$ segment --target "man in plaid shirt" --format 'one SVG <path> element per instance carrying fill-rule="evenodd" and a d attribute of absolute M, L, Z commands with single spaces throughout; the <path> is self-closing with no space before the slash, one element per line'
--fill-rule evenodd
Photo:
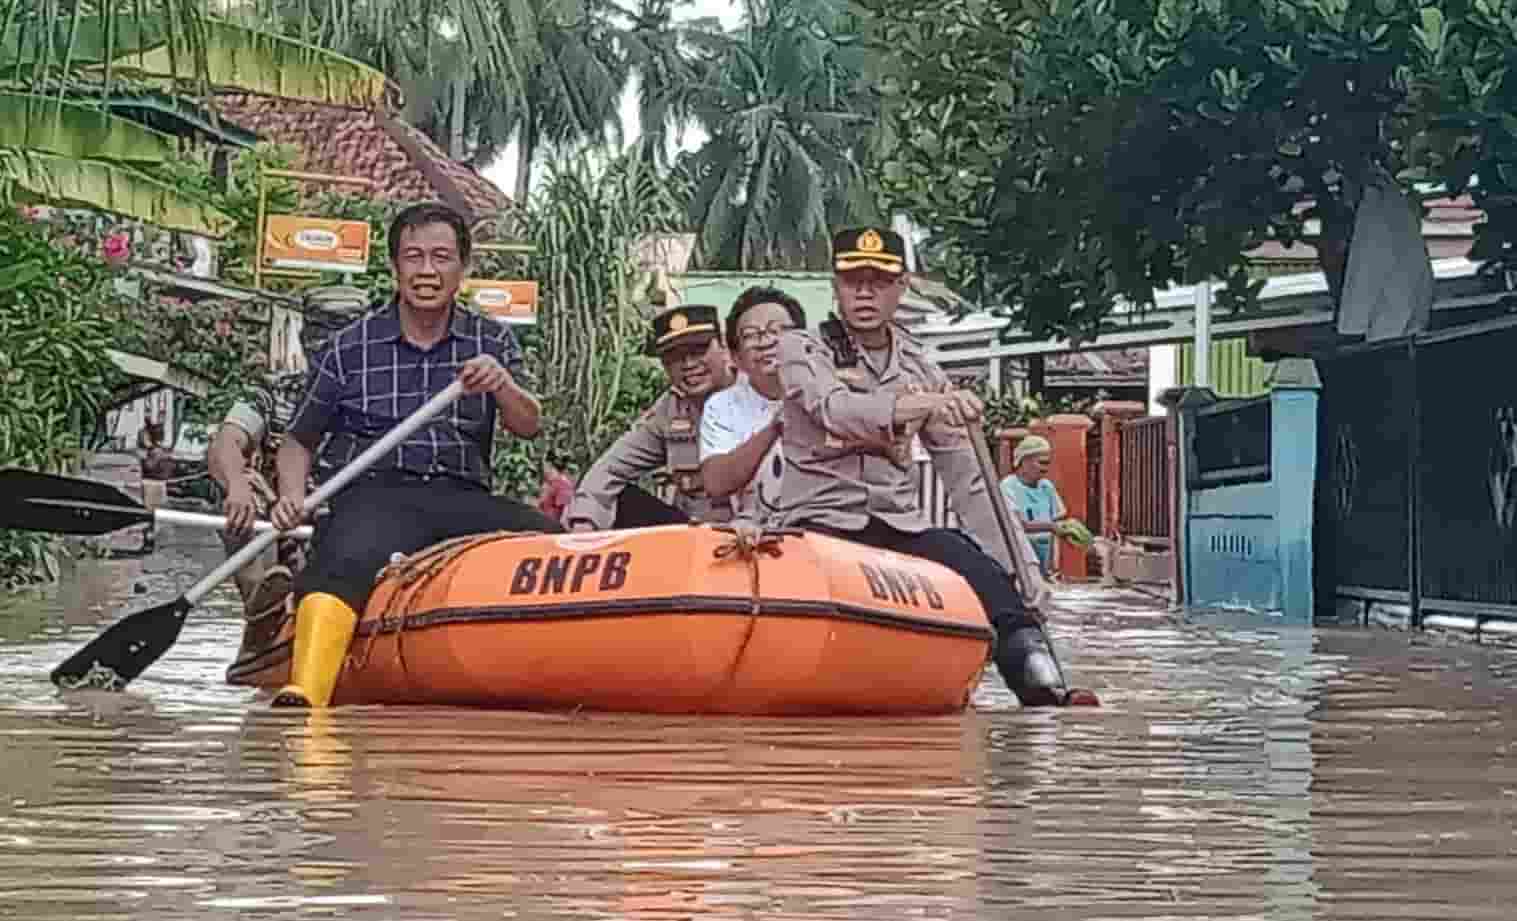
<path fill-rule="evenodd" d="M 524 386 L 521 349 L 509 327 L 460 307 L 455 301 L 472 252 L 469 227 L 455 211 L 437 203 L 409 207 L 394 219 L 389 232 L 389 253 L 398 286 L 395 299 L 338 331 L 312 365 L 306 390 L 277 456 L 279 496 L 270 517 L 281 530 L 299 526 L 313 455 L 320 446 L 322 473 L 335 473 L 457 378 L 466 394 L 335 497 L 316 537 L 309 562 L 297 581 L 296 636 L 290 683 L 275 697 L 275 706 L 327 707 L 346 651 L 377 574 L 395 552 L 412 553 L 445 539 L 497 530 L 559 532 L 563 528 L 533 507 L 490 494 L 490 459 L 495 425 L 518 437 L 535 437 L 540 429 L 540 403 Z"/>

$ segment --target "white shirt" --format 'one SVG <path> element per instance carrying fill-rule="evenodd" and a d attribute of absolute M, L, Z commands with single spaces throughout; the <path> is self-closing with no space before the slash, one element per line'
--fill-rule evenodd
<path fill-rule="evenodd" d="M 735 384 L 709 397 L 702 410 L 700 440 L 700 458 L 702 462 L 714 456 L 731 453 L 769 423 L 783 405 L 783 400 L 770 400 L 754 389 L 745 375 L 741 375 Z M 734 514 L 754 523 L 761 523 L 772 514 L 779 499 L 784 464 L 780 440 L 776 440 L 761 463 L 752 481 L 743 489 L 731 497 Z"/>

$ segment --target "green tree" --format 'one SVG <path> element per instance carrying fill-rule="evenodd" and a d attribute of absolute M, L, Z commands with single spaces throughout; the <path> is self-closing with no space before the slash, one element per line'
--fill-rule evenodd
<path fill-rule="evenodd" d="M 1502 0 L 1416 4 L 1384 0 L 951 0 L 928 8 L 861 0 L 870 12 L 871 37 L 889 57 L 882 65 L 895 129 L 884 171 L 889 199 L 932 230 L 933 247 L 955 283 L 994 303 L 1013 305 L 1016 316 L 1036 332 L 1090 330 L 1121 299 L 1148 305 L 1154 288 L 1208 278 L 1226 279 L 1225 302 L 1246 307 L 1260 287 L 1246 272 L 1246 253 L 1268 239 L 1292 243 L 1315 221 L 1314 241 L 1334 292 L 1340 291 L 1356 210 L 1365 186 L 1389 176 L 1416 197 L 1430 181 L 1444 184 L 1440 194 L 1459 194 L 1479 172 L 1476 200 L 1492 213 L 1476 252 L 1500 257 L 1511 247 L 1511 158 L 1517 147 L 1517 75 L 1507 75 L 1511 49 L 1517 42 L 1517 2 Z"/>
<path fill-rule="evenodd" d="M 689 187 L 691 221 L 699 228 L 700 256 L 707 265 L 733 269 L 802 268 L 825 261 L 830 227 L 859 217 L 877 217 L 862 168 L 871 143 L 875 101 L 863 79 L 865 49 L 853 33 L 854 19 L 842 6 L 825 0 L 756 0 L 749 7 L 749 22 L 732 34 L 691 32 L 699 77 L 690 91 L 690 112 L 710 138 L 697 152 L 681 159 L 680 168 Z"/>
<path fill-rule="evenodd" d="M 641 151 L 634 149 L 601 167 L 580 156 L 552 169 L 530 204 L 527 215 L 528 241 L 537 247 L 529 261 L 528 276 L 539 281 L 541 292 L 534 378 L 545 405 L 546 427 L 539 441 L 566 453 L 580 470 L 624 430 L 634 415 L 652 403 L 648 382 L 662 375 L 655 363 L 639 354 L 648 329 L 632 245 L 645 235 L 667 232 L 677 227 L 681 217 L 679 205 Z"/>

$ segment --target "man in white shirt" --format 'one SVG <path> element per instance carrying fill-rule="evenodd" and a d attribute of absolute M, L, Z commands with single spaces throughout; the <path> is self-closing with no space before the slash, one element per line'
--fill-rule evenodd
<path fill-rule="evenodd" d="M 713 498 L 730 497 L 736 519 L 763 526 L 777 508 L 784 465 L 780 442 L 783 396 L 779 375 L 779 337 L 785 331 L 805 328 L 805 314 L 798 300 L 775 288 L 760 286 L 748 289 L 736 299 L 725 321 L 725 339 L 741 373 L 737 383 L 709 398 L 702 416 L 700 440 L 701 472 L 707 494 Z"/>

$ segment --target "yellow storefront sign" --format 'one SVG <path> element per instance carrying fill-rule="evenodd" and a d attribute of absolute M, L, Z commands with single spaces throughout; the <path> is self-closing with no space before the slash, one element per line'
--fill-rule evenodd
<path fill-rule="evenodd" d="M 466 279 L 461 286 L 461 293 L 468 304 L 476 310 L 507 323 L 520 324 L 533 324 L 536 320 L 538 292 L 538 283 L 534 281 L 515 280 Z"/>
<path fill-rule="evenodd" d="M 262 250 L 264 268 L 297 269 L 340 272 L 354 274 L 367 272 L 370 247 L 370 227 L 366 221 L 332 220 L 294 215 L 272 214 L 267 217 Z"/>

